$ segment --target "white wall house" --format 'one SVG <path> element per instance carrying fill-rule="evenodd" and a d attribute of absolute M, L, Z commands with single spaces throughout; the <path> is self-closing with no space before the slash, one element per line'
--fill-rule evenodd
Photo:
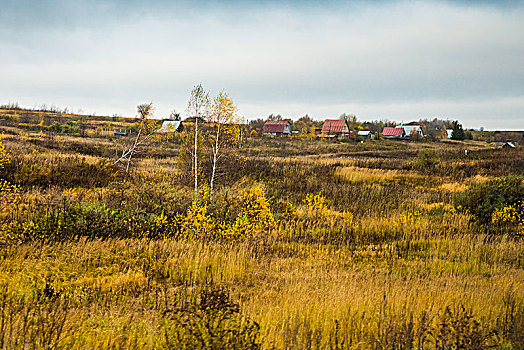
<path fill-rule="evenodd" d="M 155 132 L 164 133 L 165 133 L 181 131 L 182 127 L 182 122 L 180 121 L 176 121 L 166 120 L 168 121 L 163 121 L 162 127 Z"/>
<path fill-rule="evenodd" d="M 424 137 L 425 136 L 423 132 L 422 127 L 419 125 L 402 125 L 400 126 L 396 126 L 396 128 L 400 128 L 404 129 L 404 130 L 406 137 L 408 137 L 414 133 L 418 133 L 421 137 Z"/>

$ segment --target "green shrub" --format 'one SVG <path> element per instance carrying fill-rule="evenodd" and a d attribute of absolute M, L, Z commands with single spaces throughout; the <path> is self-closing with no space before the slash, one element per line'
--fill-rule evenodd
<path fill-rule="evenodd" d="M 79 125 L 72 121 L 68 121 L 65 123 L 61 123 L 57 121 L 52 124 L 49 128 L 53 131 L 57 133 L 78 133 L 79 129 Z"/>
<path fill-rule="evenodd" d="M 107 239 L 113 237 L 143 237 L 151 234 L 151 229 L 154 228 L 154 222 L 150 220 L 148 215 L 141 215 L 120 210 L 108 207 L 103 204 L 83 204 L 74 204 L 55 209 L 49 210 L 37 216 L 24 226 L 24 234 L 27 239 L 57 241 L 67 240 L 82 237 Z"/>
<path fill-rule="evenodd" d="M 502 209 L 508 206 L 521 206 L 524 202 L 524 176 L 518 176 L 512 175 L 510 176 L 502 177 L 471 185 L 464 193 L 458 194 L 455 198 L 455 205 L 460 206 L 470 212 L 478 222 L 485 225 L 490 223 L 494 211 Z"/>
<path fill-rule="evenodd" d="M 432 170 L 440 163 L 440 159 L 438 156 L 436 151 L 432 149 L 424 149 L 419 152 L 417 162 L 416 160 L 415 166 L 417 169 L 422 170 Z"/>
<path fill-rule="evenodd" d="M 4 168 L 0 170 L 0 177 L 12 183 L 28 188 L 33 186 L 44 187 L 48 187 L 55 185 L 62 187 L 82 187 L 87 188 L 107 186 L 110 182 L 123 177 L 123 172 L 109 161 L 105 160 L 101 160 L 95 163 L 87 161 L 84 157 L 72 156 L 61 157 L 55 156 L 40 156 L 36 155 L 24 156 L 19 154 L 15 154 Z"/>

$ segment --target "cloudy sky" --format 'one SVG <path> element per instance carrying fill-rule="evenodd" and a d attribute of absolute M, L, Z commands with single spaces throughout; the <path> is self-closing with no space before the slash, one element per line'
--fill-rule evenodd
<path fill-rule="evenodd" d="M 343 113 L 354 113 L 362 120 L 386 119 L 400 121 L 437 117 L 461 120 L 466 127 L 485 127 L 489 129 L 524 129 L 524 1 L 322 1 L 157 1 L 135 0 L 0 0 L 0 103 L 17 102 L 22 106 L 53 105 L 100 115 L 136 116 L 136 104 L 152 101 L 157 108 L 156 115 L 164 118 L 173 108 L 183 114 L 191 88 L 200 81 L 213 95 L 224 89 L 233 97 L 241 112 L 248 120 L 274 113 L 295 119 L 307 113 L 316 119 L 338 116 Z"/>

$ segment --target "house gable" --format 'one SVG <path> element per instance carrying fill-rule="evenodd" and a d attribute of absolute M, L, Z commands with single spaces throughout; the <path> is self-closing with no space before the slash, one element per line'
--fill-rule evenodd
<path fill-rule="evenodd" d="M 263 132 L 267 134 L 290 134 L 291 132 L 291 124 L 287 121 L 268 121 L 264 124 L 263 128 Z"/>
<path fill-rule="evenodd" d="M 332 119 L 328 119 L 326 120 L 325 120 L 321 131 L 322 133 L 331 134 L 340 134 L 345 133 L 343 134 L 349 133 L 349 130 L 345 121 L 346 120 L 338 119 L 336 120 Z"/>

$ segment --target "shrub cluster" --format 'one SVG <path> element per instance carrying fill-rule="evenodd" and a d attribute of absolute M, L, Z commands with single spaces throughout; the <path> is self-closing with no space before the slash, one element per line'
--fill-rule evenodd
<path fill-rule="evenodd" d="M 480 224 L 486 226 L 493 223 L 512 222 L 519 224 L 521 215 L 524 208 L 524 177 L 512 175 L 493 179 L 478 183 L 474 183 L 464 192 L 457 195 L 455 199 L 455 205 L 464 209 L 471 213 Z"/>

